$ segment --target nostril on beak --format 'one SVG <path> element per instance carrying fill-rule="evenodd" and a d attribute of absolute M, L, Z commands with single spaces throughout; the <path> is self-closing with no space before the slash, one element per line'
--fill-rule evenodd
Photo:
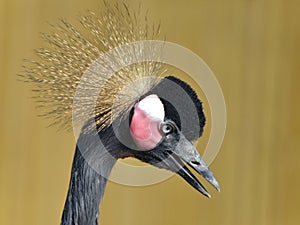
<path fill-rule="evenodd" d="M 197 161 L 191 161 L 192 164 L 196 165 L 200 165 L 201 164 Z"/>

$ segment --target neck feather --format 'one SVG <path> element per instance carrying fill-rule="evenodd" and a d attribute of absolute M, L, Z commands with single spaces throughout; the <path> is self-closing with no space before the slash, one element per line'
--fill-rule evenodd
<path fill-rule="evenodd" d="M 100 202 L 103 196 L 108 177 L 115 162 L 118 157 L 118 152 L 114 151 L 107 152 L 109 151 L 106 149 L 119 149 L 118 146 L 108 146 L 107 143 L 114 143 L 118 145 L 120 143 L 113 140 L 114 136 L 105 132 L 101 134 L 91 135 L 81 134 L 78 140 L 72 167 L 71 175 L 68 193 L 63 212 L 61 223 L 61 225 L 97 225 L 98 223 L 99 208 Z M 101 144 L 99 141 L 101 136 Z"/>

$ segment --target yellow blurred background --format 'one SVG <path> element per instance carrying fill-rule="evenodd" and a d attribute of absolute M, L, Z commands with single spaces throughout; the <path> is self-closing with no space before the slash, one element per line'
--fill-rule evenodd
<path fill-rule="evenodd" d="M 195 0 L 191 1 L 171 0 L 140 0 L 155 21 L 161 21 L 163 33 L 168 40 L 189 48 L 203 58 L 215 73 L 223 90 L 227 106 L 228 120 L 226 135 L 220 152 L 211 166 L 221 185 L 221 193 L 217 193 L 205 183 L 213 197 L 209 200 L 196 192 L 177 175 L 160 184 L 144 187 L 129 187 L 109 182 L 101 208 L 100 224 L 105 225 L 117 224 L 144 225 L 156 224 L 225 225 L 292 225 L 300 223 L 300 178 L 300 107 L 298 98 L 300 94 L 299 81 L 300 61 L 300 2 L 279 0 L 233 0 L 223 1 Z M 16 81 L 16 74 L 21 71 L 22 59 L 31 57 L 34 49 L 38 48 L 42 42 L 38 33 L 50 31 L 48 23 L 56 23 L 60 17 L 72 22 L 76 20 L 77 14 L 87 9 L 96 9 L 99 4 L 99 0 L 64 0 L 0 0 L 0 145 L 0 225 L 32 225 L 39 224 L 48 225 L 59 224 L 68 186 L 70 171 L 75 143 L 72 133 L 59 132 L 54 128 L 47 128 L 47 121 L 37 116 L 38 112 L 31 98 L 30 88 L 24 84 Z M 136 4 L 138 0 L 131 0 L 132 4 Z"/>

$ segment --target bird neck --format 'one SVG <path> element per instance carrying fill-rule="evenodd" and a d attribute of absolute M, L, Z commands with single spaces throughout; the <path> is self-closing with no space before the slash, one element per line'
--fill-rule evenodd
<path fill-rule="evenodd" d="M 97 225 L 98 223 L 99 208 L 100 202 L 103 196 L 108 177 L 114 164 L 115 164 L 116 159 L 109 154 L 104 153 L 100 150 L 85 144 L 82 145 L 78 140 L 73 162 L 71 175 L 68 193 L 63 212 L 61 223 L 61 225 Z M 80 146 L 87 146 L 84 150 Z"/>

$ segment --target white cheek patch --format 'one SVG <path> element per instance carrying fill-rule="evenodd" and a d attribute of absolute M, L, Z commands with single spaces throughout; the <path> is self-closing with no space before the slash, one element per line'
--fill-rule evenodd
<path fill-rule="evenodd" d="M 155 121 L 163 121 L 165 116 L 164 106 L 158 96 L 154 94 L 153 94 L 146 97 L 139 102 L 137 103 L 135 107 L 137 107 L 141 110 L 150 118 Z"/>

